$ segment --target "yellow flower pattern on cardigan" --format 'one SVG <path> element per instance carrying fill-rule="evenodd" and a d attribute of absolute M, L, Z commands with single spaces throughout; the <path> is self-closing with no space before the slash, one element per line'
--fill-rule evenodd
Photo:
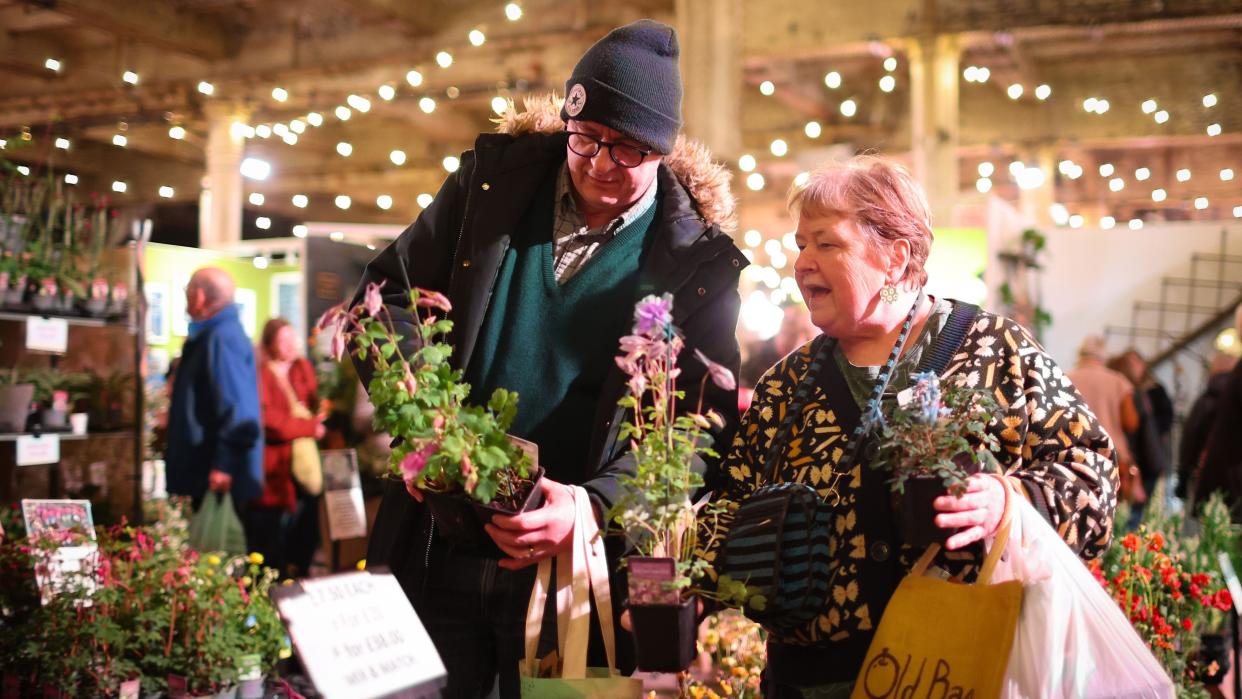
<path fill-rule="evenodd" d="M 1110 542 L 1118 475 L 1110 440 L 1067 377 L 1023 327 L 1008 319 L 982 311 L 942 376 L 991 393 L 1000 407 L 986 429 L 998 437 L 1002 449 L 997 456 L 1006 474 L 1020 480 L 1034 503 L 1073 550 L 1086 559 L 1100 555 Z M 850 437 L 837 422 L 834 403 L 852 396 L 828 396 L 816 385 L 790 439 L 776 480 L 807 483 L 838 508 L 830 544 L 832 580 L 831 602 L 818 618 L 790 635 L 773 637 L 780 643 L 804 645 L 843 640 L 859 633 L 870 635 L 878 621 L 860 594 L 860 570 L 868 564 L 868 533 L 862 529 L 858 497 L 864 465 L 856 464 L 844 474 L 837 471 Z M 722 464 L 724 487 L 716 496 L 731 506 L 723 524 L 727 528 L 733 509 L 762 483 L 763 461 L 775 436 L 787 405 L 810 363 L 810 342 L 767 371 L 756 388 L 753 400 Z M 971 549 L 942 553 L 936 562 L 951 574 L 970 580 L 978 562 L 976 553 Z M 902 568 L 908 570 L 921 552 L 902 545 L 897 552 Z M 718 545 L 699 552 L 715 564 Z"/>

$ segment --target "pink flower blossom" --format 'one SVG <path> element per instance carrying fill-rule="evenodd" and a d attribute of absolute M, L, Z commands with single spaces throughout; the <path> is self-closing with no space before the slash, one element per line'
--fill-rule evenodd
<path fill-rule="evenodd" d="M 478 483 L 479 477 L 478 473 L 473 467 L 467 454 L 463 454 L 461 464 L 461 471 L 465 479 L 464 487 L 467 492 L 473 492 Z"/>
<path fill-rule="evenodd" d="M 343 302 L 332 307 L 323 313 L 317 323 L 316 328 L 321 331 L 325 329 L 336 322 L 338 318 L 344 311 L 346 303 Z"/>
<path fill-rule="evenodd" d="M 631 394 L 636 397 L 641 396 L 647 388 L 647 379 L 643 374 L 639 373 L 633 375 L 630 379 L 628 383 Z"/>
<path fill-rule="evenodd" d="M 399 466 L 403 479 L 409 482 L 417 478 L 425 468 L 428 461 L 438 449 L 438 442 L 428 442 L 420 448 L 410 452 L 403 458 Z"/>
<path fill-rule="evenodd" d="M 695 349 L 694 353 L 696 358 L 705 365 L 713 383 L 722 390 L 729 391 L 735 390 L 737 386 L 736 381 L 731 371 L 722 365 L 712 361 L 705 356 L 700 350 Z"/>
<path fill-rule="evenodd" d="M 346 344 L 345 331 L 339 330 L 332 335 L 330 354 L 335 360 L 340 361 L 345 354 L 346 350 Z"/>
<path fill-rule="evenodd" d="M 672 322 L 671 316 L 672 298 L 668 293 L 659 297 L 650 295 L 642 299 L 635 308 L 633 333 L 651 336 L 662 336 L 666 333 L 666 329 Z"/>
<path fill-rule="evenodd" d="M 451 304 L 447 297 L 438 292 L 424 289 L 416 289 L 418 296 L 417 307 L 426 307 L 439 309 L 448 312 L 452 310 Z"/>
<path fill-rule="evenodd" d="M 401 384 L 410 396 L 414 396 L 417 393 L 418 385 L 415 377 L 408 365 L 405 368 L 405 373 Z"/>
<path fill-rule="evenodd" d="M 367 285 L 364 297 L 364 306 L 367 314 L 377 318 L 384 305 L 380 291 L 384 282 L 378 284 L 372 283 Z"/>

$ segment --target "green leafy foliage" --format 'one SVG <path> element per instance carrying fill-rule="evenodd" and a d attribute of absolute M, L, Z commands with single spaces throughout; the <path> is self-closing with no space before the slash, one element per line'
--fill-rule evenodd
<path fill-rule="evenodd" d="M 437 293 L 416 289 L 411 292 L 409 310 L 416 320 L 411 342 L 397 333 L 388 309 L 381 302 L 377 284 L 367 289 L 366 301 L 349 310 L 335 309 L 319 325 L 336 321 L 341 338 L 333 343 L 339 349 L 351 344 L 353 355 L 372 364 L 374 372 L 368 385 L 376 429 L 401 439 L 389 458 L 390 471 L 413 482 L 420 488 L 436 492 L 460 492 L 480 502 L 516 511 L 531 487 L 531 459 L 509 439 L 507 432 L 517 412 L 518 396 L 513 392 L 497 388 L 484 405 L 468 403 L 471 387 L 462 380 L 462 372 L 450 366 L 453 347 L 442 340 L 453 328 L 452 322 L 435 316 L 434 311 L 450 311 L 447 299 Z"/>
<path fill-rule="evenodd" d="M 967 388 L 955 382 L 942 387 L 934 373 L 915 375 L 911 401 L 904 407 L 894 406 L 887 412 L 876 457 L 871 463 L 872 467 L 890 471 L 890 485 L 895 492 L 904 492 L 905 483 L 911 478 L 929 476 L 938 479 L 951 494 L 961 496 L 967 488 L 966 479 L 973 473 L 1000 470 L 994 452 L 1000 448 L 997 438 L 986 430 L 997 405 L 987 393 Z"/>

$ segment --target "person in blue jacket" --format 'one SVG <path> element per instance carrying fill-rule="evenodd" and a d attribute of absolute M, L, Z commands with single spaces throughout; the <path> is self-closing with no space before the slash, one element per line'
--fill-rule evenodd
<path fill-rule="evenodd" d="M 262 436 L 254 349 L 240 322 L 238 310 L 233 301 L 235 287 L 233 279 L 222 269 L 208 267 L 196 270 L 185 290 L 188 314 L 191 319 L 188 338 L 183 348 L 169 410 L 168 445 L 165 455 L 168 489 L 171 494 L 190 496 L 196 511 L 207 491 L 230 492 L 244 526 L 250 532 L 247 504 L 262 493 Z"/>

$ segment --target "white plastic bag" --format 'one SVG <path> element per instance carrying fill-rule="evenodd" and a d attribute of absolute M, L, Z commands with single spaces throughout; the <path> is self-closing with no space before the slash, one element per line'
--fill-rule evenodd
<path fill-rule="evenodd" d="M 1071 549 L 1022 495 L 1011 492 L 1010 497 L 1016 504 L 1007 552 L 997 567 L 992 582 L 1018 579 L 1025 583 L 1023 605 L 1001 695 L 1002 699 L 1174 699 L 1174 684 L 1118 606 Z"/>

